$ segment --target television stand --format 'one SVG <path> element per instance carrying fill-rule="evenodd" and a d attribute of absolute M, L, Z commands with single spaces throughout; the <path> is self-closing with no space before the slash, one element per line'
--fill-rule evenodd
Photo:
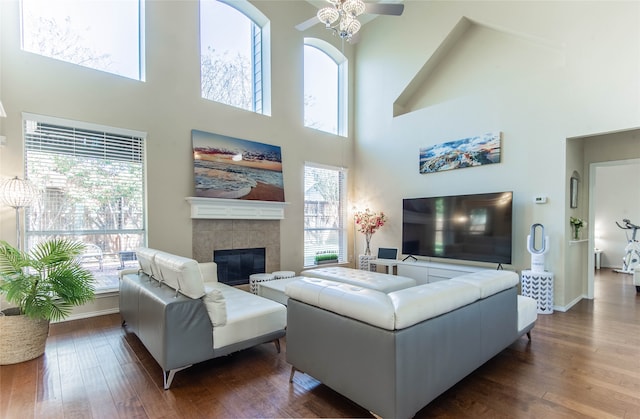
<path fill-rule="evenodd" d="M 417 262 L 418 260 L 417 258 L 412 255 L 409 255 L 407 256 L 403 259 L 402 260 L 403 262 L 410 258 Z"/>
<path fill-rule="evenodd" d="M 397 262 L 397 275 L 415 279 L 418 285 L 450 279 L 457 276 L 489 269 L 476 266 L 443 263 L 439 262 L 431 262 L 419 260 L 412 256 L 409 256 L 403 260 Z M 410 257 L 413 261 L 405 260 Z"/>

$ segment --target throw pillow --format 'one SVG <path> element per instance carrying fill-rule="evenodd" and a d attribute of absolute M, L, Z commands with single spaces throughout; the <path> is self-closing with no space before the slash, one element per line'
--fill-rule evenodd
<path fill-rule="evenodd" d="M 220 290 L 216 289 L 212 289 L 205 294 L 204 298 L 204 302 L 206 307 L 213 326 L 222 326 L 226 324 L 227 318 L 226 308 L 226 304 L 224 296 Z"/>

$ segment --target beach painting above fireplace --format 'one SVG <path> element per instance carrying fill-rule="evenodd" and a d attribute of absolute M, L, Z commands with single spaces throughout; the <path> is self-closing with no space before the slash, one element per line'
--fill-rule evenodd
<path fill-rule="evenodd" d="M 192 140 L 194 164 L 195 195 L 199 197 L 270 201 L 284 202 L 284 195 L 281 148 L 277 146 L 210 133 L 192 129 Z"/>

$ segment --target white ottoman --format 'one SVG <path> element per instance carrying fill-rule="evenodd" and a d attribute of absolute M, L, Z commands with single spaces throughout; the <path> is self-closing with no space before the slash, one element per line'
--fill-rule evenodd
<path fill-rule="evenodd" d="M 279 279 L 266 282 L 262 282 L 258 284 L 258 295 L 272 300 L 282 304 L 286 306 L 288 297 L 285 292 L 286 287 L 289 283 L 306 278 L 301 276 L 295 276 L 287 278 Z"/>
<path fill-rule="evenodd" d="M 293 271 L 276 271 L 272 273 L 274 275 L 274 279 L 279 280 L 277 279 L 291 278 L 296 276 L 295 272 Z"/>
<path fill-rule="evenodd" d="M 249 280 L 250 288 L 250 292 L 254 294 L 257 294 L 258 288 L 258 284 L 265 281 L 271 281 L 275 279 L 274 275 L 269 273 L 257 273 L 259 274 L 254 274 L 250 275 Z"/>

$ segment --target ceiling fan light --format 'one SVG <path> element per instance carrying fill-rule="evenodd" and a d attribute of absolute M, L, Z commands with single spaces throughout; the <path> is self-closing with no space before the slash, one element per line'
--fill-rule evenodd
<path fill-rule="evenodd" d="M 353 17 L 356 17 L 364 13 L 366 7 L 364 2 L 361 0 L 346 0 L 342 6 L 344 12 Z"/>
<path fill-rule="evenodd" d="M 350 36 L 358 32 L 361 27 L 361 23 L 355 18 L 346 17 L 341 20 L 340 25 L 340 32 L 346 32 Z"/>
<path fill-rule="evenodd" d="M 337 9 L 333 7 L 326 7 L 318 10 L 317 14 L 317 18 L 323 23 L 328 26 L 336 22 L 339 17 L 339 13 Z"/>

